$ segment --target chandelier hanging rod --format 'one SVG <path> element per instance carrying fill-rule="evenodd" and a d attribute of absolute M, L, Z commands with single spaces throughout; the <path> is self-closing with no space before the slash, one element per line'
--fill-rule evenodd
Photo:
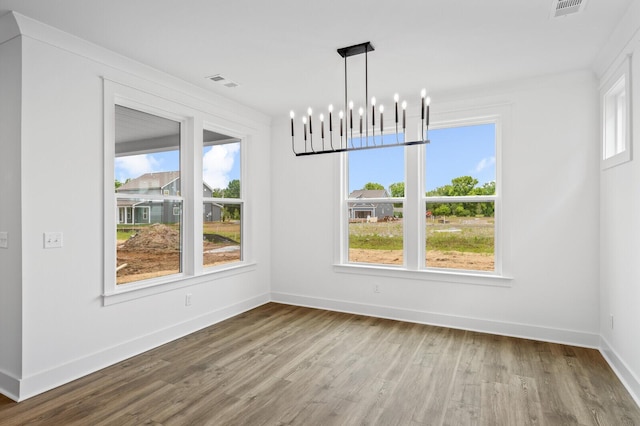
<path fill-rule="evenodd" d="M 368 52 L 376 50 L 370 42 L 359 44 L 337 49 L 338 54 L 345 59 L 345 77 L 344 90 L 345 94 L 344 105 L 349 114 L 348 119 L 341 109 L 339 113 L 339 147 L 334 147 L 333 140 L 333 106 L 329 105 L 329 149 L 325 144 L 324 114 L 319 114 L 321 134 L 321 150 L 313 146 L 313 130 L 312 109 L 308 108 L 308 116 L 303 116 L 304 151 L 300 152 L 296 151 L 294 119 L 295 114 L 292 110 L 290 114 L 291 124 L 292 152 L 297 156 L 305 156 L 330 153 L 346 152 L 395 146 L 409 146 L 429 143 L 428 137 L 430 98 L 426 96 L 426 89 L 421 90 L 421 116 L 420 139 L 413 141 L 406 141 L 406 101 L 402 101 L 402 142 L 399 136 L 399 94 L 394 94 L 395 110 L 395 142 L 384 142 L 384 105 L 379 106 L 380 143 L 376 144 L 376 101 L 375 97 L 371 98 L 371 128 L 369 123 L 368 68 Z M 356 55 L 365 53 L 365 108 L 359 108 L 359 131 L 354 139 L 353 100 L 348 102 L 348 90 L 347 79 L 348 73 L 347 58 Z M 369 132 L 370 128 L 372 137 L 370 142 Z M 307 123 L 309 137 L 307 139 Z M 363 126 L 363 114 L 364 116 L 364 129 Z M 354 145 L 354 140 L 359 143 Z"/>

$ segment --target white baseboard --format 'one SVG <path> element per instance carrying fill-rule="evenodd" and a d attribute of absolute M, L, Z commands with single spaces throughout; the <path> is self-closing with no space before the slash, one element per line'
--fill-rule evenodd
<path fill-rule="evenodd" d="M 284 293 L 275 292 L 254 297 L 189 320 L 107 349 L 102 351 L 20 380 L 0 370 L 0 393 L 16 401 L 24 400 L 171 341 L 269 302 L 273 302 L 390 319 L 516 337 L 599 349 L 602 354 L 640 407 L 640 381 L 611 347 L 606 340 L 598 334 L 465 317 L 377 305 L 365 304 Z"/>
<path fill-rule="evenodd" d="M 601 337 L 600 347 L 600 351 L 605 359 L 633 398 L 638 406 L 640 407 L 640 381 L 628 367 L 626 364 L 611 347 L 608 342 L 604 337 Z"/>
<path fill-rule="evenodd" d="M 399 308 L 304 296 L 286 293 L 271 292 L 271 301 L 293 305 L 302 306 L 390 319 L 453 328 L 480 332 L 570 345 L 598 349 L 600 338 L 599 334 L 544 327 L 449 315 Z"/>
<path fill-rule="evenodd" d="M 69 382 L 174 340 L 269 302 L 269 294 L 266 293 L 208 313 L 198 317 L 149 334 L 59 366 L 55 368 L 21 379 L 18 384 L 19 392 L 12 392 L 9 388 L 6 393 L 14 393 L 6 396 L 17 401 L 21 401 Z M 4 392 L 2 385 L 2 376 L 0 373 L 0 391 Z"/>
<path fill-rule="evenodd" d="M 11 375 L 0 370 L 0 393 L 17 402 L 19 398 L 20 380 L 16 378 Z"/>

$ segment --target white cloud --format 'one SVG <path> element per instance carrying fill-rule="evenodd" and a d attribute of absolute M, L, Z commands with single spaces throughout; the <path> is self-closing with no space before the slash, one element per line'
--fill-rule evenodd
<path fill-rule="evenodd" d="M 474 172 L 480 172 L 489 167 L 491 167 L 496 164 L 495 163 L 495 158 L 496 157 L 492 156 L 491 157 L 487 157 L 480 160 L 476 166 L 474 170 L 476 171 Z"/>
<path fill-rule="evenodd" d="M 205 153 L 203 157 L 203 179 L 213 189 L 218 188 L 225 189 L 231 179 L 229 174 L 232 169 L 240 147 L 239 143 L 228 144 L 212 146 L 211 150 Z"/>
<path fill-rule="evenodd" d="M 156 171 L 159 166 L 158 160 L 146 154 L 115 158 L 116 178 L 123 182 L 128 178 L 136 178 L 146 173 Z"/>

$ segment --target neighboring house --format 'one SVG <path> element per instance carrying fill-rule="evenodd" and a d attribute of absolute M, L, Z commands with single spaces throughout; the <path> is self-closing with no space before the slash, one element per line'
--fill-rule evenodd
<path fill-rule="evenodd" d="M 118 210 L 117 223 L 124 224 L 176 223 L 180 221 L 181 207 L 180 202 L 146 200 L 117 199 Z M 125 194 L 142 194 L 151 195 L 156 194 L 164 196 L 180 196 L 180 181 L 179 172 L 175 171 L 161 172 L 147 173 L 137 178 L 128 181 L 116 189 L 116 193 Z M 220 221 L 222 216 L 222 205 L 215 203 L 205 203 L 203 207 L 203 221 Z M 212 197 L 212 190 L 207 184 L 203 182 L 203 197 Z"/>
<path fill-rule="evenodd" d="M 363 219 L 375 217 L 376 218 L 381 219 L 387 216 L 393 216 L 394 212 L 393 203 L 387 202 L 357 202 L 349 201 L 349 219 Z M 350 199 L 363 199 L 361 200 L 380 198 L 388 198 L 389 194 L 384 190 L 354 190 L 349 196 Z"/>

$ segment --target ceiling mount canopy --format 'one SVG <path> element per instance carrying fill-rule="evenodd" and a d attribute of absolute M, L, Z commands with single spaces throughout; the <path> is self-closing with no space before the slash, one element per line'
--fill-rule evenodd
<path fill-rule="evenodd" d="M 344 85 L 344 109 L 339 111 L 339 117 L 336 121 L 337 129 L 334 129 L 333 110 L 333 105 L 329 105 L 327 125 L 328 133 L 325 133 L 325 117 L 323 113 L 319 114 L 320 141 L 316 135 L 315 145 L 313 139 L 314 132 L 312 108 L 307 109 L 307 114 L 302 116 L 302 130 L 304 145 L 296 142 L 295 111 L 290 111 L 292 147 L 293 153 L 297 156 L 304 156 L 397 146 L 417 145 L 429 143 L 428 135 L 430 99 L 426 94 L 426 90 L 422 89 L 420 96 L 421 110 L 419 132 L 419 137 L 412 141 L 407 140 L 406 133 L 407 121 L 406 114 L 407 102 L 403 101 L 400 105 L 402 109 L 402 115 L 400 120 L 399 107 L 399 95 L 395 94 L 393 98 L 394 106 L 392 126 L 385 127 L 384 120 L 384 107 L 381 103 L 376 110 L 376 97 L 369 99 L 368 86 L 368 53 L 375 50 L 371 42 L 366 42 L 346 47 L 337 49 L 338 54 L 344 59 L 345 76 Z M 347 67 L 348 57 L 365 54 L 365 100 L 364 107 L 358 107 L 358 121 L 354 122 L 354 102 L 349 100 L 347 78 Z M 376 127 L 380 131 L 376 135 Z"/>

